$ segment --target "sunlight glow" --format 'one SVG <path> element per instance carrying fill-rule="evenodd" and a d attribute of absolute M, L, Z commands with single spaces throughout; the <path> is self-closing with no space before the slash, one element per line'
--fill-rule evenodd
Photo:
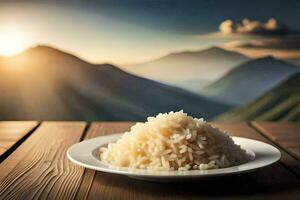
<path fill-rule="evenodd" d="M 28 46 L 26 37 L 22 31 L 16 27 L 10 27 L 4 26 L 6 27 L 0 28 L 0 55 L 10 56 L 18 53 L 24 50 Z"/>

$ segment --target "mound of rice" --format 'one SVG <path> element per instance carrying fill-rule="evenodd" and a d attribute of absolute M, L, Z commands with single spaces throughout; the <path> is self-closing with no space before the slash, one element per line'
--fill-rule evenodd
<path fill-rule="evenodd" d="M 177 112 L 172 112 L 163 114 L 159 114 L 155 117 L 148 117 L 147 122 L 143 123 L 138 123 L 131 127 L 130 132 L 126 132 L 117 142 L 108 144 L 107 148 L 105 147 L 100 148 L 100 156 L 101 160 L 111 165 L 116 166 L 142 169 L 161 170 L 188 170 L 197 169 L 204 170 L 228 167 L 238 165 L 250 161 L 245 151 L 235 144 L 231 137 L 225 133 L 213 127 L 202 119 L 192 118 L 182 111 Z"/>

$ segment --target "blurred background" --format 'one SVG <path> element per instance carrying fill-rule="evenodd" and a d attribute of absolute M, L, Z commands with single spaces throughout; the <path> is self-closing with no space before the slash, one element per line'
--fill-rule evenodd
<path fill-rule="evenodd" d="M 0 120 L 119 120 L 145 120 L 148 115 L 154 115 L 160 112 L 183 110 L 192 116 L 219 121 L 300 121 L 300 1 L 266 0 L 262 1 L 214 0 L 183 1 L 155 0 L 49 1 L 29 1 L 2 0 L 0 4 Z"/>

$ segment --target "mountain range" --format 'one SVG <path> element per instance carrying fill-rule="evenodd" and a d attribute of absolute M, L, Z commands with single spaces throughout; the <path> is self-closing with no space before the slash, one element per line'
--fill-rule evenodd
<path fill-rule="evenodd" d="M 223 114 L 216 118 L 216 120 L 221 121 L 242 121 L 246 120 L 271 121 L 295 121 L 300 122 L 300 73 L 296 73 L 276 87 L 272 89 L 268 92 L 250 104 L 241 108 Z"/>
<path fill-rule="evenodd" d="M 204 86 L 222 76 L 231 69 L 237 65 L 249 60 L 249 58 L 239 53 L 223 49 L 219 47 L 212 47 L 207 49 L 199 51 L 187 51 L 169 54 L 158 59 L 144 63 L 134 65 L 124 68 L 131 73 L 147 78 L 161 82 L 182 87 L 189 90 L 196 90 Z M 192 80 L 193 84 L 189 84 Z"/>
<path fill-rule="evenodd" d="M 272 57 L 265 57 L 257 59 L 248 61 L 236 67 L 230 71 L 220 79 L 214 83 L 198 91 L 202 94 L 212 99 L 221 101 L 231 105 L 239 106 L 248 104 L 249 103 L 265 93 L 285 80 L 291 75 L 298 71 L 299 71 L 299 67 L 286 62 L 281 60 L 276 59 Z"/>
<path fill-rule="evenodd" d="M 182 109 L 195 117 L 204 117 L 209 119 L 229 109 L 230 107 L 221 103 L 215 102 L 199 95 L 196 95 L 181 89 L 136 76 L 128 73 L 115 66 L 108 64 L 97 65 L 86 62 L 72 55 L 51 47 L 45 46 L 38 46 L 12 57 L 2 57 L 0 60 L 0 90 L 1 94 L 0 105 L 0 120 L 86 120 L 90 121 L 95 120 L 145 120 L 147 116 L 172 110 L 178 110 Z"/>

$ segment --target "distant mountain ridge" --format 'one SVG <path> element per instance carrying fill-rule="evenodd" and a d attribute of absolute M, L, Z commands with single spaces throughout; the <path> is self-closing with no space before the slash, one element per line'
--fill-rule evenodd
<path fill-rule="evenodd" d="M 255 60 L 251 60 L 236 67 L 230 71 L 220 79 L 214 83 L 204 88 L 200 93 L 210 98 L 224 102 L 233 105 L 244 105 L 250 102 L 285 80 L 291 75 L 299 71 L 299 67 L 286 62 L 281 60 L 276 59 L 272 57 L 263 57 Z"/>
<path fill-rule="evenodd" d="M 186 51 L 171 53 L 166 56 L 162 57 L 159 59 L 157 60 L 162 60 L 173 59 L 173 57 L 177 57 L 194 58 L 200 58 L 197 56 L 201 56 L 204 58 L 209 58 L 207 57 L 215 58 L 215 56 L 223 56 L 226 60 L 229 56 L 230 58 L 239 59 L 247 59 L 247 57 L 239 53 L 227 50 L 224 49 L 216 46 L 213 46 L 213 47 L 206 49 L 198 51 Z"/>
<path fill-rule="evenodd" d="M 95 65 L 84 61 L 73 55 L 48 46 L 40 46 L 30 49 L 19 55 L 12 57 L 0 59 L 0 91 L 2 95 L 0 102 L 0 120 L 86 120 L 90 121 L 97 120 L 145 120 L 148 115 L 154 115 L 160 112 L 164 112 L 183 109 L 187 112 L 196 117 L 200 117 L 211 118 L 229 109 L 228 106 L 209 100 L 204 97 L 195 95 L 179 88 L 168 86 L 160 83 L 135 76 L 125 72 L 117 67 L 109 64 Z"/>
<path fill-rule="evenodd" d="M 217 117 L 216 120 L 221 121 L 242 121 L 246 120 L 271 121 L 291 121 L 300 122 L 300 73 L 296 73 L 289 78 L 285 81 L 262 96 L 250 104 L 241 108 L 223 114 Z"/>
<path fill-rule="evenodd" d="M 188 51 L 173 53 L 149 62 L 139 64 L 127 67 L 126 70 L 134 74 L 151 79 L 165 83 L 180 86 L 181 83 L 185 83 L 192 80 L 194 81 L 198 79 L 201 83 L 204 80 L 214 80 L 220 77 L 232 68 L 237 65 L 250 59 L 249 58 L 241 54 L 223 49 L 219 47 L 212 47 L 199 51 Z"/>

